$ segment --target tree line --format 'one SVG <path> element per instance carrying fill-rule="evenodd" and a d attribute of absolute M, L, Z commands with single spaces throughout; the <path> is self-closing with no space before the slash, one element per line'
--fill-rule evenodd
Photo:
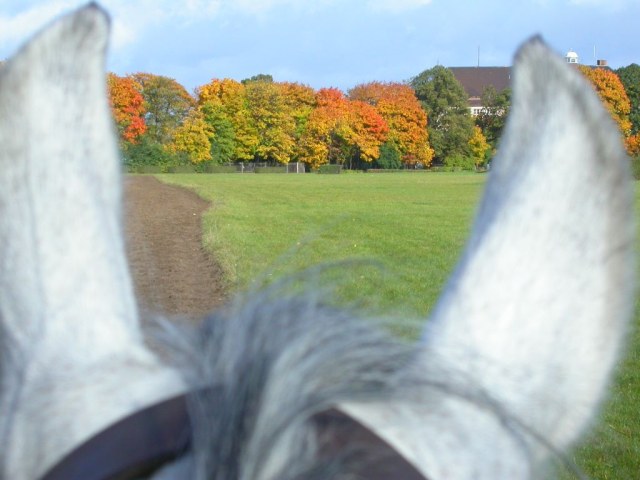
<path fill-rule="evenodd" d="M 120 76 L 108 74 L 109 98 L 120 139 L 124 160 L 128 166 L 190 164 L 199 166 L 254 161 L 276 164 L 303 162 L 314 170 L 325 164 L 340 164 L 347 168 L 426 168 L 435 164 L 451 169 L 474 169 L 485 166 L 495 152 L 511 103 L 510 89 L 500 92 L 489 86 L 483 93 L 481 114 L 471 117 L 466 93 L 451 71 L 444 66 L 437 66 L 421 73 L 406 83 L 373 82 L 356 86 L 345 93 L 335 88 L 314 89 L 297 83 L 274 81 L 271 76 L 262 74 L 240 81 L 229 79 L 214 79 L 191 94 L 174 79 L 147 73 Z M 615 71 L 605 68 L 578 67 L 592 84 L 619 127 L 630 154 L 640 156 L 640 66 L 633 64 Z"/>

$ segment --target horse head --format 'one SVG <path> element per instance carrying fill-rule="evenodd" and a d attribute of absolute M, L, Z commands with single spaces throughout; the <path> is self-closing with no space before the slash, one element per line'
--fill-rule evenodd
<path fill-rule="evenodd" d="M 36 480 L 122 419 L 182 399 L 190 430 L 189 449 L 147 473 L 152 478 L 347 478 L 356 471 L 377 478 L 484 479 L 537 477 L 582 436 L 596 414 L 621 351 L 633 307 L 635 265 L 633 195 L 627 159 L 616 127 L 587 82 L 536 38 L 525 43 L 515 57 L 512 110 L 466 249 L 419 340 L 411 345 L 392 338 L 356 312 L 328 307 L 318 295 L 284 298 L 271 288 L 248 298 L 240 297 L 192 332 L 175 331 L 166 345 L 178 353 L 162 359 L 145 344 L 124 251 L 121 221 L 121 167 L 106 94 L 104 62 L 109 29 L 108 15 L 93 3 L 47 26 L 0 69 L 0 397 L 1 477 Z"/>

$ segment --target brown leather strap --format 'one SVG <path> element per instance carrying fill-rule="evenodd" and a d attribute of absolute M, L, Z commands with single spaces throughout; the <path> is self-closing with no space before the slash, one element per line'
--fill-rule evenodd
<path fill-rule="evenodd" d="M 121 420 L 96 435 L 65 457 L 40 480 L 129 480 L 148 475 L 158 468 L 185 453 L 190 447 L 192 430 L 188 414 L 187 397 L 182 395 L 144 409 Z M 330 409 L 314 417 L 322 447 L 319 453 L 321 459 L 331 459 L 349 452 L 359 451 L 367 455 L 354 469 L 364 478 L 371 480 L 427 480 L 418 470 L 381 438 L 351 417 L 336 409 Z"/>

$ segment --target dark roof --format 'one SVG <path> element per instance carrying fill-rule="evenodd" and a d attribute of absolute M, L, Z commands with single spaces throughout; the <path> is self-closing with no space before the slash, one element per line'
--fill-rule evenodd
<path fill-rule="evenodd" d="M 511 80 L 511 67 L 449 67 L 456 78 L 461 84 L 467 93 L 469 97 L 481 97 L 483 91 L 487 86 L 492 85 L 499 92 L 510 86 Z"/>

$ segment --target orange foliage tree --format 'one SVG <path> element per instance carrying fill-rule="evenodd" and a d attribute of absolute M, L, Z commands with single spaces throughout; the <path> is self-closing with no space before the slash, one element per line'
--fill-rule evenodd
<path fill-rule="evenodd" d="M 640 133 L 631 136 L 626 139 L 626 147 L 629 154 L 636 157 L 640 155 Z"/>
<path fill-rule="evenodd" d="M 349 97 L 353 100 L 359 100 L 375 106 L 377 111 L 387 123 L 389 128 L 388 141 L 393 142 L 400 153 L 405 164 L 412 165 L 419 163 L 425 166 L 430 165 L 434 153 L 428 142 L 427 117 L 415 95 L 414 91 L 410 86 L 398 83 L 389 83 L 373 82 L 357 86 L 349 91 Z"/>
<path fill-rule="evenodd" d="M 348 111 L 348 101 L 338 89 L 328 88 L 319 90 L 315 97 L 316 108 L 311 112 L 304 132 L 301 137 L 299 145 L 299 156 L 301 160 L 309 165 L 312 169 L 316 169 L 321 165 L 337 159 L 337 153 L 331 137 L 336 135 L 341 123 L 345 121 Z"/>
<path fill-rule="evenodd" d="M 353 160 L 369 162 L 379 157 L 379 148 L 386 139 L 388 131 L 388 126 L 375 108 L 362 101 L 349 101 L 340 90 L 333 88 L 319 90 L 316 95 L 316 107 L 310 115 L 306 128 L 300 140 L 300 159 L 315 169 L 324 163 L 336 163 L 343 164 L 347 162 L 351 164 Z"/>
<path fill-rule="evenodd" d="M 631 109 L 631 104 L 623 85 L 617 74 L 606 68 L 592 68 L 582 65 L 579 68 L 581 72 L 591 83 L 594 87 L 598 95 L 618 126 L 626 142 L 627 149 L 631 154 L 634 147 L 634 141 L 631 136 L 632 125 L 629 116 Z"/>
<path fill-rule="evenodd" d="M 344 144 L 345 160 L 350 162 L 354 159 L 370 163 L 380 156 L 380 147 L 387 138 L 389 127 L 383 118 L 373 106 L 361 101 L 350 101 L 347 120 L 344 124 L 340 134 Z"/>
<path fill-rule="evenodd" d="M 108 91 L 108 95 L 114 119 L 122 142 L 137 143 L 139 137 L 145 133 L 146 129 L 144 118 L 145 109 L 144 104 L 144 98 L 140 92 L 141 87 L 132 76 L 120 77 L 110 72 L 107 77 Z"/>

